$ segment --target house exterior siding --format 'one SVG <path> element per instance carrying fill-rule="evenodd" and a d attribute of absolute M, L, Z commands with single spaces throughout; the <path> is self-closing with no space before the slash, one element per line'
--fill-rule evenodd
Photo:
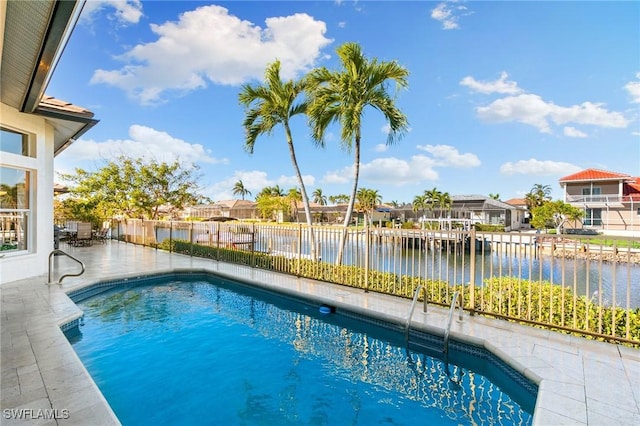
<path fill-rule="evenodd" d="M 585 228 L 611 232 L 619 232 L 625 234 L 640 235 L 640 189 L 637 184 L 639 178 L 620 173 L 592 169 L 588 169 L 560 179 L 560 184 L 564 191 L 564 201 L 584 211 L 584 217 L 579 225 Z"/>

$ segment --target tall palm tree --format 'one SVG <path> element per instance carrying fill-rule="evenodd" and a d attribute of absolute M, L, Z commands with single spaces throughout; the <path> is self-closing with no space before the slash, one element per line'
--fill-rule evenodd
<path fill-rule="evenodd" d="M 243 180 L 238 180 L 235 184 L 233 189 L 232 192 L 234 195 L 239 196 L 238 195 L 242 197 L 242 200 L 244 200 L 246 195 L 252 195 L 251 191 L 248 190 L 244 185 L 242 181 Z"/>
<path fill-rule="evenodd" d="M 318 204 L 323 206 L 327 204 L 327 198 L 323 193 L 322 189 L 318 188 L 317 187 L 312 194 L 313 197 L 313 201 Z"/>
<path fill-rule="evenodd" d="M 382 112 L 389 125 L 387 144 L 392 144 L 408 130 L 407 118 L 395 105 L 395 96 L 390 94 L 387 89 L 388 81 L 392 80 L 396 84 L 396 88 L 403 88 L 407 86 L 408 70 L 394 61 L 389 62 L 366 58 L 357 43 L 350 42 L 344 44 L 336 49 L 343 68 L 339 71 L 331 71 L 323 67 L 313 71 L 308 75 L 310 104 L 307 111 L 314 141 L 323 147 L 325 143 L 325 132 L 331 123 L 341 123 L 341 145 L 348 151 L 354 150 L 354 182 L 344 222 L 345 228 L 349 225 L 356 198 L 360 166 L 361 134 L 362 119 L 365 107 L 372 107 Z M 338 265 L 342 262 L 342 256 L 347 235 L 345 231 L 340 245 L 337 260 Z"/>
<path fill-rule="evenodd" d="M 245 130 L 245 148 L 249 153 L 253 153 L 255 142 L 260 135 L 270 134 L 275 126 L 280 124 L 284 127 L 286 140 L 290 156 L 300 188 L 306 216 L 307 223 L 309 227 L 312 257 L 315 258 L 315 240 L 312 228 L 312 218 L 309 205 L 309 201 L 303 179 L 297 161 L 290 126 L 290 119 L 296 115 L 305 113 L 307 106 L 306 101 L 296 102 L 305 89 L 305 80 L 290 80 L 283 82 L 280 77 L 280 61 L 275 61 L 266 67 L 264 85 L 253 85 L 247 84 L 243 85 L 239 97 L 239 103 L 245 107 L 245 119 L 243 123 Z"/>

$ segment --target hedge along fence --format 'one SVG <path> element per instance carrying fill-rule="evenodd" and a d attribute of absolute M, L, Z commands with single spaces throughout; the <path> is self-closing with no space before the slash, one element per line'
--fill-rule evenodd
<path fill-rule="evenodd" d="M 614 306 L 606 307 L 592 303 L 586 296 L 575 296 L 571 288 L 561 286 L 545 281 L 534 281 L 511 277 L 493 277 L 484 279 L 483 285 L 472 286 L 460 284 L 450 285 L 445 281 L 370 270 L 351 265 L 336 265 L 328 262 L 289 258 L 260 252 L 243 251 L 231 248 L 205 246 L 174 239 L 170 245 L 168 241 L 159 244 L 158 248 L 189 255 L 250 266 L 322 281 L 408 298 L 412 298 L 417 288 L 423 285 L 430 303 L 449 307 L 454 291 L 460 291 L 466 309 L 475 313 L 503 318 L 512 321 L 531 324 L 538 327 L 551 328 L 601 340 L 617 341 L 640 348 L 640 308 L 628 309 Z M 471 288 L 475 305 L 471 306 Z"/>

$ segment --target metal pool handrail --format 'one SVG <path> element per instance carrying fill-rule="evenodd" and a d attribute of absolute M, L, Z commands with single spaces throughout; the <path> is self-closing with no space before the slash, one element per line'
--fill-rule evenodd
<path fill-rule="evenodd" d="M 51 263 L 52 257 L 56 254 L 61 254 L 66 256 L 70 258 L 80 264 L 82 269 L 79 273 L 73 274 L 65 274 L 60 277 L 57 284 L 60 284 L 64 278 L 69 277 L 78 276 L 82 275 L 85 271 L 85 266 L 83 262 L 67 253 L 59 249 L 54 249 L 49 255 L 48 283 L 48 284 L 52 284 L 51 279 L 52 265 L 52 261 Z"/>
<path fill-rule="evenodd" d="M 456 291 L 453 295 L 452 300 L 450 307 L 448 319 L 446 327 L 444 334 L 444 347 L 443 352 L 444 350 L 445 355 L 448 354 L 448 345 L 451 325 L 457 301 L 459 301 L 458 305 L 459 307 L 459 321 L 463 321 L 463 310 L 462 301 L 460 297 L 460 292 Z"/>
<path fill-rule="evenodd" d="M 406 322 L 405 327 L 405 336 L 408 343 L 409 331 L 410 324 L 417 301 L 419 294 L 421 289 L 424 290 L 425 296 L 424 294 L 424 299 L 423 312 L 426 313 L 427 311 L 427 302 L 428 304 L 426 290 L 422 284 L 419 284 L 414 294 L 412 302 Z"/>

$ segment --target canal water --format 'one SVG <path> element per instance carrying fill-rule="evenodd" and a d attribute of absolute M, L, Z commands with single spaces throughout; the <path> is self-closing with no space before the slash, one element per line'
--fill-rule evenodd
<path fill-rule="evenodd" d="M 492 250 L 475 256 L 475 285 L 482 285 L 484 279 L 500 276 L 512 276 L 535 281 L 547 281 L 575 289 L 578 295 L 586 295 L 598 303 L 625 307 L 640 308 L 640 265 L 559 258 L 548 255 L 538 255 L 533 248 L 513 252 L 509 250 Z M 419 276 L 458 284 L 469 283 L 471 258 L 468 253 L 455 253 L 444 250 L 425 250 L 408 248 L 401 244 L 372 238 L 370 244 L 369 268 L 376 270 L 403 275 Z M 279 229 L 273 232 L 256 232 L 254 250 L 266 252 L 270 249 L 297 254 L 299 234 L 295 227 L 285 230 Z M 366 252 L 363 238 L 350 234 L 343 258 L 343 264 L 364 265 Z M 335 233 L 326 239 L 320 232 L 317 238 L 321 260 L 328 262 L 335 262 L 340 232 Z M 174 229 L 171 235 L 173 239 L 189 240 L 189 229 Z M 169 238 L 169 230 L 158 228 L 155 233 L 158 243 Z M 303 232 L 301 254 L 309 254 L 309 249 Z M 194 231 L 194 242 L 199 233 Z"/>

